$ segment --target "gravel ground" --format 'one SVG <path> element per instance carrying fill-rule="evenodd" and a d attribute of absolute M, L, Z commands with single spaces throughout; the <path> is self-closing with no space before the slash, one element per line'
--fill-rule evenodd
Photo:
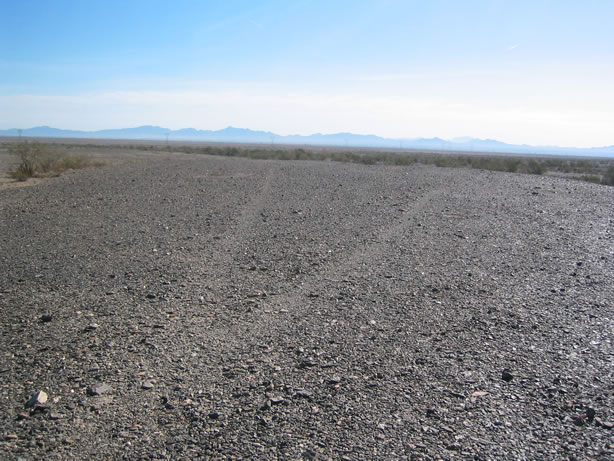
<path fill-rule="evenodd" d="M 553 178 L 416 165 L 411 167 L 367 166 L 318 162 L 280 162 L 153 153 L 127 162 L 73 172 L 28 187 L 0 189 L 0 458 L 9 459 L 614 459 L 614 212 L 614 188 Z"/>

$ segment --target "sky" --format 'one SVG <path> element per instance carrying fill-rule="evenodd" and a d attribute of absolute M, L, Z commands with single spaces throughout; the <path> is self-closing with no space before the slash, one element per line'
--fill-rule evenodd
<path fill-rule="evenodd" d="M 230 126 L 270 131 L 280 135 L 349 132 L 403 139 L 426 137 L 454 138 L 467 136 L 516 143 L 586 147 L 614 145 L 614 0 L 389 0 L 153 1 L 63 1 L 0 0 L 0 129 L 23 128 L 44 125 L 67 129 L 92 130 L 154 125 L 170 128 L 220 129 Z"/>

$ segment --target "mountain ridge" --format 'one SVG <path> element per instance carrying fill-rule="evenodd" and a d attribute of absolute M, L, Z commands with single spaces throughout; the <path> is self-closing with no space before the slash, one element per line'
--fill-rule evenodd
<path fill-rule="evenodd" d="M 492 152 L 526 154 L 555 154 L 587 156 L 614 157 L 614 145 L 588 148 L 553 146 L 535 146 L 524 144 L 511 144 L 493 139 L 483 139 L 468 137 L 459 137 L 447 140 L 438 137 L 428 138 L 386 138 L 371 134 L 358 134 L 343 132 L 326 134 L 316 133 L 309 135 L 278 135 L 272 132 L 229 126 L 220 130 L 202 130 L 190 127 L 173 130 L 164 127 L 152 125 L 145 125 L 136 127 L 90 131 L 63 129 L 46 126 L 39 126 L 22 130 L 16 129 L 0 130 L 0 137 L 18 136 L 33 137 L 72 138 L 167 141 L 201 141 L 220 142 L 300 145 L 386 148 L 478 152 Z"/>

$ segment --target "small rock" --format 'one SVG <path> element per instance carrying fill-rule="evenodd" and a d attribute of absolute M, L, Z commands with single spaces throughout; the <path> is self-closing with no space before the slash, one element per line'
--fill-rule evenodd
<path fill-rule="evenodd" d="M 213 411 L 209 413 L 208 416 L 211 419 L 218 419 L 220 416 L 219 412 Z"/>
<path fill-rule="evenodd" d="M 199 296 L 199 298 L 198 299 L 200 304 L 203 304 L 205 302 L 205 298 L 203 296 Z"/>
<path fill-rule="evenodd" d="M 307 368 L 313 367 L 317 366 L 317 363 L 314 362 L 309 360 L 304 360 L 303 362 L 302 360 L 298 366 L 298 368 L 302 369 Z"/>
<path fill-rule="evenodd" d="M 573 419 L 573 424 L 577 426 L 583 426 L 585 422 L 585 416 L 583 415 L 579 415 Z"/>
<path fill-rule="evenodd" d="M 477 400 L 478 399 L 487 395 L 488 395 L 488 392 L 482 391 L 475 391 L 477 392 L 473 392 L 471 396 L 471 402 L 475 403 Z"/>
<path fill-rule="evenodd" d="M 104 383 L 99 383 L 89 387 L 87 393 L 91 396 L 96 396 L 111 392 L 112 388 L 108 385 Z"/>
<path fill-rule="evenodd" d="M 284 398 L 280 396 L 270 396 L 269 399 L 272 405 L 278 405 L 284 403 Z"/>
<path fill-rule="evenodd" d="M 596 419 L 596 425 L 600 426 L 606 429 L 610 430 L 614 428 L 614 422 L 612 421 L 605 421 L 598 419 Z"/>
<path fill-rule="evenodd" d="M 573 418 L 573 424 L 577 426 L 582 426 L 588 423 L 589 423 L 593 422 L 596 413 L 594 409 L 590 408 L 586 408 L 588 409 L 583 413 Z"/>
<path fill-rule="evenodd" d="M 39 405 L 43 405 L 47 402 L 48 398 L 48 394 L 43 391 L 39 391 L 33 395 L 27 402 L 25 406 L 27 407 L 25 408 L 31 408 Z"/>
<path fill-rule="evenodd" d="M 63 415 L 60 413 L 55 411 L 51 411 L 49 415 L 49 418 L 52 420 L 58 420 L 63 418 Z"/>
<path fill-rule="evenodd" d="M 294 395 L 295 397 L 300 398 L 304 398 L 309 400 L 312 399 L 312 395 L 311 393 L 307 391 L 301 390 L 302 391 L 297 391 Z"/>
<path fill-rule="evenodd" d="M 333 385 L 335 385 L 341 383 L 342 380 L 341 377 L 337 376 L 333 376 L 328 380 L 328 384 Z"/>
<path fill-rule="evenodd" d="M 43 323 L 47 323 L 52 321 L 52 316 L 48 314 L 46 314 L 41 316 L 40 321 Z"/>
<path fill-rule="evenodd" d="M 6 440 L 17 440 L 18 438 L 19 437 L 15 434 L 9 434 L 6 436 Z"/>
<path fill-rule="evenodd" d="M 502 379 L 507 382 L 509 382 L 515 377 L 506 369 L 504 369 L 502 373 Z"/>
<path fill-rule="evenodd" d="M 145 390 L 150 390 L 154 388 L 155 386 L 153 382 L 151 381 L 146 381 L 142 384 L 141 388 Z"/>
<path fill-rule="evenodd" d="M 99 328 L 99 325 L 95 323 L 93 323 L 89 325 L 85 328 L 85 331 L 93 331 Z"/>

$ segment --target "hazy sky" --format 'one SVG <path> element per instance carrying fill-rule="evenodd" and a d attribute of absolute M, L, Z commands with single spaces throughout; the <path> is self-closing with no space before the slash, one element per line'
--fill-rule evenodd
<path fill-rule="evenodd" d="M 286 134 L 331 133 L 345 131 L 397 138 L 474 136 L 516 143 L 592 146 L 614 145 L 614 0 L 498 0 L 246 1 L 122 1 L 0 0 L 0 129 L 48 125 L 60 128 L 93 130 L 150 124 L 173 128 L 221 129 L 229 125 Z"/>

